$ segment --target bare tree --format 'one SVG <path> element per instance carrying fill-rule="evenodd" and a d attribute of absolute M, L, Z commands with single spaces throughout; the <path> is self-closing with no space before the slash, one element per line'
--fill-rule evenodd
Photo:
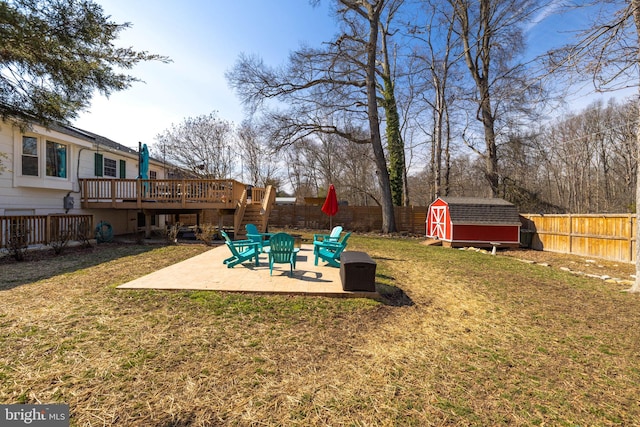
<path fill-rule="evenodd" d="M 635 71 L 636 82 L 640 88 L 640 73 L 638 69 L 640 65 L 640 0 L 632 0 L 631 5 L 636 32 L 635 37 L 636 43 L 633 50 L 633 55 L 624 63 L 634 64 L 629 66 Z M 636 279 L 634 285 L 628 290 L 631 292 L 640 293 L 640 244 L 636 243 Z M 640 231 L 640 216 L 638 212 L 637 204 L 640 199 L 640 168 L 637 168 L 636 191 L 636 237 Z M 640 161 L 640 104 L 636 112 L 638 113 L 636 136 L 637 140 L 636 161 Z"/>
<path fill-rule="evenodd" d="M 237 135 L 240 151 L 240 160 L 241 174 L 242 180 L 247 174 L 249 183 L 255 186 L 265 187 L 267 183 L 273 181 L 276 177 L 278 169 L 278 163 L 268 142 L 260 135 L 263 135 L 258 126 L 249 121 L 244 121 L 237 130 Z"/>
<path fill-rule="evenodd" d="M 210 114 L 186 119 L 178 125 L 173 125 L 162 133 L 157 135 L 155 139 L 164 152 L 167 160 L 188 170 L 196 176 L 209 179 L 230 179 L 234 173 L 234 167 L 236 156 L 233 137 L 234 135 L 232 123 L 217 117 L 216 112 Z"/>
<path fill-rule="evenodd" d="M 573 71 L 573 75 L 586 72 L 591 77 L 595 88 L 602 91 L 617 89 L 621 87 L 640 87 L 640 0 L 606 0 L 588 5 L 600 8 L 596 21 L 581 33 L 577 41 L 549 53 L 549 62 L 553 71 Z M 628 291 L 640 293 L 640 245 L 636 245 L 636 281 Z M 636 137 L 636 159 L 640 158 L 640 108 L 636 108 L 638 114 Z M 636 204 L 640 197 L 640 169 L 638 169 L 636 183 Z M 637 223 L 637 232 L 640 232 L 640 219 Z"/>
<path fill-rule="evenodd" d="M 317 194 L 317 189 L 312 186 L 312 181 L 309 176 L 310 170 L 307 166 L 311 163 L 306 159 L 306 152 L 305 148 L 309 141 L 303 140 L 298 143 L 290 146 L 283 150 L 283 155 L 285 162 L 288 180 L 292 187 L 293 195 L 302 201 L 306 197 L 311 197 Z"/>
<path fill-rule="evenodd" d="M 342 4 L 362 17 L 368 23 L 369 33 L 366 39 L 366 47 L 367 57 L 365 67 L 367 103 L 367 108 L 370 136 L 377 168 L 378 179 L 380 184 L 382 208 L 382 231 L 386 233 L 396 231 L 395 218 L 393 207 L 390 182 L 380 131 L 380 124 L 378 114 L 378 109 L 376 85 L 376 67 L 378 44 L 379 28 L 381 20 L 381 15 L 385 4 L 385 0 L 378 0 L 370 3 L 366 0 L 341 0 Z"/>
<path fill-rule="evenodd" d="M 452 9 L 447 10 L 447 6 L 452 7 L 448 2 L 435 0 L 428 0 L 423 2 L 424 9 L 423 14 L 427 21 L 409 25 L 409 35 L 418 42 L 412 55 L 415 61 L 421 64 L 418 68 L 423 76 L 421 96 L 423 102 L 427 104 L 432 116 L 430 168 L 430 179 L 433 184 L 432 196 L 448 195 L 448 183 L 450 166 L 451 124 L 449 112 L 456 99 L 452 96 L 451 81 L 454 77 L 458 61 L 462 56 L 460 50 L 455 47 L 460 43 L 454 34 L 454 22 Z"/>
<path fill-rule="evenodd" d="M 369 144 L 373 151 L 381 194 L 382 218 L 382 231 L 386 233 L 396 231 L 394 208 L 391 195 L 389 173 L 380 128 L 380 119 L 378 114 L 377 69 L 379 34 L 382 14 L 386 4 L 386 0 L 338 0 L 337 16 L 341 18 L 343 32 L 338 38 L 321 49 L 302 48 L 291 54 L 287 69 L 279 70 L 267 68 L 259 58 L 241 56 L 234 69 L 227 73 L 227 77 L 244 102 L 255 110 L 271 99 L 287 102 L 289 110 L 282 112 L 270 112 L 271 122 L 278 124 L 278 133 L 273 135 L 273 140 L 284 146 L 302 141 L 312 134 L 333 133 L 354 143 Z M 367 123 L 369 133 L 365 138 L 357 131 L 361 123 Z"/>
<path fill-rule="evenodd" d="M 537 129 L 534 134 L 520 135 L 501 147 L 503 154 L 501 170 L 529 190 L 539 194 L 548 204 L 546 212 L 562 210 L 574 213 L 607 212 L 627 211 L 633 207 L 637 163 L 635 159 L 636 103 L 634 99 L 620 104 L 611 99 L 606 105 L 601 101 L 595 101 L 581 111 L 570 114 Z"/>
<path fill-rule="evenodd" d="M 614 142 L 611 148 L 614 154 L 613 167 L 613 171 L 611 175 L 620 179 L 616 196 L 618 203 L 625 211 L 631 212 L 635 206 L 633 189 L 635 189 L 637 184 L 636 180 L 638 175 L 638 161 L 636 156 L 635 145 L 638 129 L 637 118 L 637 114 L 638 105 L 636 100 L 632 99 L 621 106 L 612 119 L 611 126 L 612 138 Z"/>
<path fill-rule="evenodd" d="M 379 187 L 375 185 L 376 181 L 375 164 L 370 148 L 367 146 L 355 144 L 349 144 L 344 146 L 344 153 L 342 165 L 342 174 L 340 178 L 341 200 L 346 200 L 351 204 L 364 206 L 368 206 L 374 203 L 379 206 L 380 204 L 380 194 Z"/>
<path fill-rule="evenodd" d="M 396 86 L 395 71 L 391 59 L 391 41 L 393 33 L 391 26 L 395 15 L 402 4 L 402 0 L 394 0 L 389 2 L 388 11 L 384 20 L 380 25 L 380 40 L 381 52 L 380 65 L 378 73 L 381 81 L 380 85 L 381 105 L 384 110 L 386 121 L 385 125 L 391 192 L 393 204 L 397 206 L 409 204 L 405 156 L 405 146 L 403 141 L 399 110 L 396 95 Z"/>
<path fill-rule="evenodd" d="M 457 35 L 462 42 L 464 59 L 474 84 L 473 102 L 477 105 L 476 119 L 481 123 L 484 142 L 484 150 L 480 150 L 468 139 L 469 145 L 483 158 L 485 166 L 484 171 L 485 178 L 489 185 L 493 196 L 499 196 L 499 185 L 497 127 L 508 111 L 518 111 L 526 104 L 529 96 L 538 90 L 530 75 L 524 76 L 525 65 L 516 61 L 524 48 L 522 26 L 545 2 L 534 0 L 446 0 L 452 5 Z"/>

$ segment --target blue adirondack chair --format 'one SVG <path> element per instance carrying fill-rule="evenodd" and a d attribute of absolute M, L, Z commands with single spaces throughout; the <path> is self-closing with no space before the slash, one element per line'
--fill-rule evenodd
<path fill-rule="evenodd" d="M 319 258 L 326 262 L 331 266 L 340 267 L 339 261 L 341 254 L 347 246 L 347 241 L 352 232 L 347 232 L 339 241 L 335 242 L 314 242 L 314 254 L 315 256 L 314 265 L 318 266 L 318 260 Z"/>
<path fill-rule="evenodd" d="M 263 252 L 265 247 L 270 245 L 269 239 L 272 234 L 270 233 L 261 233 L 255 225 L 251 223 L 244 225 L 247 232 L 247 238 L 259 244 L 259 248 L 260 252 Z"/>
<path fill-rule="evenodd" d="M 294 247 L 295 238 L 287 233 L 276 233 L 270 237 L 269 256 L 270 275 L 272 275 L 273 267 L 275 263 L 290 264 L 290 277 L 293 277 L 293 269 L 295 268 L 296 262 L 297 251 Z"/>
<path fill-rule="evenodd" d="M 342 232 L 343 228 L 342 226 L 335 226 L 330 233 L 331 234 L 314 234 L 314 243 L 320 241 L 330 241 L 337 242 L 339 239 Z"/>
<path fill-rule="evenodd" d="M 225 231 L 219 231 L 225 240 L 225 243 L 233 255 L 222 262 L 227 265 L 229 269 L 248 260 L 255 258 L 255 265 L 259 266 L 259 244 L 250 240 L 244 240 L 232 241 Z"/>

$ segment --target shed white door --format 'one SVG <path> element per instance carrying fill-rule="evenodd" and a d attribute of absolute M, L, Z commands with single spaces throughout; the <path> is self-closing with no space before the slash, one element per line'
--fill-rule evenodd
<path fill-rule="evenodd" d="M 447 226 L 446 221 L 446 214 L 447 206 L 432 206 L 430 210 L 430 226 L 429 235 L 438 238 L 442 240 L 446 238 L 446 231 Z"/>

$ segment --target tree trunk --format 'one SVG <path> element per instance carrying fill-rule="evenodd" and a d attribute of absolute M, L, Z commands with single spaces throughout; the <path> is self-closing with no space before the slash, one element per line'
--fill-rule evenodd
<path fill-rule="evenodd" d="M 381 191 L 382 219 L 382 233 L 396 232 L 395 216 L 391 192 L 390 178 L 384 152 L 380 130 L 378 111 L 376 80 L 376 65 L 378 34 L 381 10 L 384 2 L 382 0 L 374 5 L 369 5 L 366 1 L 369 24 L 369 38 L 367 46 L 366 88 L 367 92 L 367 103 L 368 119 L 371 139 L 377 171 L 377 175 Z"/>
<path fill-rule="evenodd" d="M 495 132 L 495 119 L 493 115 L 488 85 L 486 79 L 480 79 L 482 84 L 480 88 L 481 98 L 481 113 L 484 132 L 486 152 L 485 153 L 485 177 L 490 186 L 493 197 L 497 197 L 499 190 L 499 182 L 498 169 L 497 152 Z"/>
<path fill-rule="evenodd" d="M 399 206 L 403 205 L 403 195 L 405 168 L 404 145 L 400 130 L 400 120 L 396 101 L 394 93 L 394 85 L 389 74 L 388 64 L 388 60 L 385 59 L 383 82 L 383 107 L 385 111 L 387 121 L 386 128 L 389 162 L 389 172 L 392 198 L 394 206 Z"/>
<path fill-rule="evenodd" d="M 628 291 L 637 293 L 640 292 L 640 239 L 638 238 L 640 231 L 640 216 L 638 207 L 638 203 L 640 200 L 640 167 L 637 168 L 636 191 L 636 260 L 636 276 L 634 284 Z M 640 36 L 640 0 L 632 0 L 632 6 L 635 25 L 639 38 Z M 636 136 L 636 158 L 640 160 L 640 105 L 638 105 L 637 113 L 638 117 Z M 640 66 L 640 46 L 638 46 L 637 60 Z"/>
<path fill-rule="evenodd" d="M 404 147 L 400 126 L 400 120 L 397 103 L 395 96 L 395 84 L 393 79 L 387 41 L 387 30 L 383 27 L 380 34 L 381 40 L 381 46 L 382 62 L 381 66 L 382 92 L 382 106 L 384 109 L 386 117 L 386 126 L 387 146 L 391 192 L 393 202 L 394 206 L 402 206 L 406 200 L 405 198 L 406 182 L 406 171 Z"/>
<path fill-rule="evenodd" d="M 492 110 L 491 95 L 490 66 L 491 58 L 492 38 L 493 32 L 490 20 L 491 0 L 480 0 L 479 25 L 482 30 L 479 36 L 480 42 L 473 40 L 470 27 L 469 14 L 470 3 L 459 1 L 454 2 L 456 13 L 462 29 L 461 36 L 463 44 L 465 61 L 475 83 L 479 99 L 479 119 L 483 126 L 486 151 L 483 155 L 485 163 L 485 177 L 495 198 L 498 194 L 499 188 L 497 153 L 495 135 L 495 117 Z M 477 43 L 477 47 L 471 48 Z"/>
<path fill-rule="evenodd" d="M 444 97 L 443 89 L 439 83 L 439 79 L 434 75 L 433 79 L 435 103 L 434 114 L 435 114 L 434 127 L 433 161 L 434 177 L 434 194 L 435 198 L 441 196 L 442 158 L 443 125 Z"/>

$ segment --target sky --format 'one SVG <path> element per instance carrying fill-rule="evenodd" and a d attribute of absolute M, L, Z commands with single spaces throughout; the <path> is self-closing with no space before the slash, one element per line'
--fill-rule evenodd
<path fill-rule="evenodd" d="M 225 72 L 232 68 L 241 53 L 260 55 L 268 65 L 280 65 L 285 63 L 290 52 L 304 44 L 316 47 L 335 33 L 335 25 L 324 2 L 318 7 L 313 7 L 306 0 L 97 0 L 112 21 L 119 23 L 129 22 L 132 26 L 121 33 L 116 45 L 168 56 L 173 62 L 167 64 L 154 61 L 139 64 L 127 73 L 144 81 L 135 83 L 127 90 L 114 93 L 108 98 L 100 95 L 93 98 L 89 111 L 81 114 L 73 123 L 76 127 L 104 136 L 131 148 L 137 148 L 138 142 L 153 143 L 156 135 L 187 118 L 210 114 L 216 110 L 218 117 L 239 124 L 245 116 L 242 106 L 225 79 Z"/>
<path fill-rule="evenodd" d="M 103 136 L 135 149 L 139 142 L 153 145 L 156 135 L 188 118 L 217 112 L 218 117 L 240 124 L 245 116 L 242 106 L 225 79 L 225 73 L 232 68 L 240 54 L 259 54 L 268 65 L 277 66 L 286 63 L 289 53 L 302 45 L 317 46 L 333 37 L 337 27 L 328 10 L 328 0 L 321 1 L 319 7 L 313 7 L 306 0 L 96 0 L 113 22 L 121 23 L 129 22 L 132 26 L 121 33 L 116 45 L 168 56 L 173 61 L 169 64 L 153 61 L 139 64 L 127 73 L 144 81 L 134 83 L 130 89 L 114 93 L 108 98 L 95 96 L 90 109 L 73 122 L 75 126 Z M 553 0 L 548 8 L 543 10 L 528 28 L 527 41 L 531 54 L 539 53 L 571 37 L 568 28 L 583 25 L 585 16 L 551 14 L 563 0 Z M 576 105 L 584 107 L 593 99 L 588 86 L 582 95 L 576 97 Z"/>

